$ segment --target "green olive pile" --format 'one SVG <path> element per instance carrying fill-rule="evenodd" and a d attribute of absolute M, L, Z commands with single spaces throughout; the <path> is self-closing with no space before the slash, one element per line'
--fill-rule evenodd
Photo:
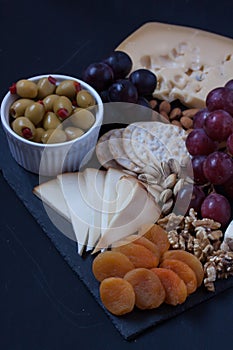
<path fill-rule="evenodd" d="M 10 87 L 11 94 L 16 94 L 20 97 L 10 106 L 10 116 L 12 121 L 11 126 L 15 133 L 28 140 L 39 143 L 58 143 L 72 140 L 81 136 L 90 129 L 95 122 L 95 116 L 89 109 L 97 103 L 89 91 L 82 89 L 80 83 L 72 80 L 64 80 L 58 84 L 56 79 L 50 76 L 39 79 L 38 83 L 25 79 L 19 80 Z"/>

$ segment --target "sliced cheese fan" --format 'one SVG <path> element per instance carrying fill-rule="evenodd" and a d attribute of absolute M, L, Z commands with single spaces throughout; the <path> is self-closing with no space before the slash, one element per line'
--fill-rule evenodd
<path fill-rule="evenodd" d="M 106 171 L 101 171 L 96 169 L 86 168 L 84 172 L 66 173 L 57 176 L 57 178 L 44 183 L 34 188 L 33 193 L 53 209 L 72 223 L 73 228 L 78 244 L 78 251 L 81 256 L 85 250 L 96 252 L 106 248 L 114 243 L 140 231 L 140 235 L 143 234 L 143 227 L 147 228 L 152 224 L 157 221 L 160 215 L 160 209 L 158 205 L 143 186 L 139 183 L 137 179 L 117 169 L 110 168 Z"/>

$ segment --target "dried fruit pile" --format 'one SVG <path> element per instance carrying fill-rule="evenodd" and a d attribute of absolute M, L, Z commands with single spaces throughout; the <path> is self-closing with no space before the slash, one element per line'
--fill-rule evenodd
<path fill-rule="evenodd" d="M 109 250 L 103 252 L 96 256 L 93 262 L 92 270 L 95 277 L 100 283 L 100 297 L 105 307 L 112 313 L 119 316 L 130 312 L 136 307 L 140 309 L 154 309 L 165 303 L 174 306 L 185 302 L 187 296 L 194 292 L 202 283 L 204 276 L 204 271 L 201 262 L 192 254 L 183 250 L 169 250 L 170 245 L 167 233 L 161 226 L 154 224 L 142 237 L 138 238 L 134 235 L 128 238 L 131 242 L 123 242 Z"/>

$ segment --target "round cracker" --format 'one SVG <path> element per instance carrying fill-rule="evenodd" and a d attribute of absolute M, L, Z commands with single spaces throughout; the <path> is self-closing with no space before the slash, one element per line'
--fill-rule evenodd
<path fill-rule="evenodd" d="M 113 168 L 122 169 L 122 167 L 117 163 L 113 157 L 111 151 L 110 153 L 108 142 L 109 144 L 109 139 L 113 133 L 114 131 L 114 129 L 113 129 L 102 135 L 99 139 L 96 146 L 96 155 L 98 160 L 101 165 L 107 169 L 109 168 Z"/>
<path fill-rule="evenodd" d="M 141 160 L 148 164 L 148 163 L 153 165 L 160 166 L 161 162 L 168 156 L 168 153 L 165 146 L 160 142 L 159 138 L 156 137 L 149 132 L 150 131 L 141 127 L 136 127 L 132 134 L 132 138 L 131 142 L 135 152 Z"/>
<path fill-rule="evenodd" d="M 122 137 L 122 144 L 125 152 L 128 157 L 132 162 L 136 164 L 143 169 L 146 165 L 143 161 L 141 161 L 139 157 L 135 153 L 131 143 L 131 137 L 132 133 L 136 127 L 134 124 L 130 124 L 124 129 Z"/>
<path fill-rule="evenodd" d="M 136 126 L 142 127 L 148 131 L 152 135 L 151 139 L 152 145 L 154 136 L 154 143 L 158 139 L 163 146 L 166 150 L 163 156 L 163 161 L 167 161 L 172 158 L 176 159 L 180 164 L 185 164 L 190 157 L 186 147 L 185 142 L 187 135 L 184 129 L 174 125 L 161 122 L 139 122 L 134 124 L 138 125 Z"/>
<path fill-rule="evenodd" d="M 122 143 L 122 139 L 123 131 L 125 129 L 118 129 L 110 136 L 108 145 L 111 153 L 116 162 L 122 166 L 123 167 L 129 170 L 137 173 L 142 171 L 142 169 L 136 164 L 130 160 L 124 150 Z"/>

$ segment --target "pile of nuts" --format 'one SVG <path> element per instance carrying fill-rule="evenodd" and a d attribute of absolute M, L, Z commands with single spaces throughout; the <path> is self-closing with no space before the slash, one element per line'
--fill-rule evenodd
<path fill-rule="evenodd" d="M 150 105 L 152 109 L 158 112 L 169 122 L 174 125 L 181 127 L 187 131 L 190 132 L 192 131 L 193 123 L 193 119 L 194 115 L 200 110 L 197 108 L 184 109 L 182 106 L 177 107 L 167 101 L 159 101 L 155 99 L 151 99 L 153 100 L 150 100 Z M 153 121 L 153 117 L 152 115 L 152 119 Z"/>
<path fill-rule="evenodd" d="M 158 220 L 158 224 L 168 231 L 168 238 L 172 249 L 181 249 L 189 252 L 196 256 L 203 265 L 205 277 L 204 280 L 204 286 L 209 291 L 215 291 L 214 283 L 217 279 L 221 279 L 233 276 L 233 252 L 223 250 L 221 245 L 222 243 L 223 232 L 220 228 L 220 224 L 211 219 L 204 218 L 199 220 L 197 217 L 197 213 L 191 207 L 188 216 L 176 215 L 172 213 Z"/>
<path fill-rule="evenodd" d="M 11 126 L 15 133 L 28 140 L 39 143 L 58 143 L 72 140 L 81 136 L 90 129 L 95 122 L 95 117 L 91 110 L 96 103 L 94 98 L 89 91 L 82 89 L 81 84 L 74 80 L 65 79 L 58 84 L 56 79 L 51 76 L 41 78 L 37 83 L 26 79 L 21 79 L 10 87 L 11 94 L 17 94 L 19 98 L 11 105 L 9 113 L 12 120 Z"/>
<path fill-rule="evenodd" d="M 145 186 L 150 194 L 154 197 L 156 202 L 160 205 L 161 209 L 161 213 L 163 216 L 168 214 L 172 209 L 175 203 L 175 199 L 177 194 L 183 186 L 193 183 L 193 179 L 186 175 L 186 167 L 182 167 L 177 160 L 171 159 L 167 162 L 162 162 L 159 167 L 154 166 L 154 177 L 152 173 L 148 174 L 144 173 L 138 175 L 137 177 L 140 182 Z"/>

